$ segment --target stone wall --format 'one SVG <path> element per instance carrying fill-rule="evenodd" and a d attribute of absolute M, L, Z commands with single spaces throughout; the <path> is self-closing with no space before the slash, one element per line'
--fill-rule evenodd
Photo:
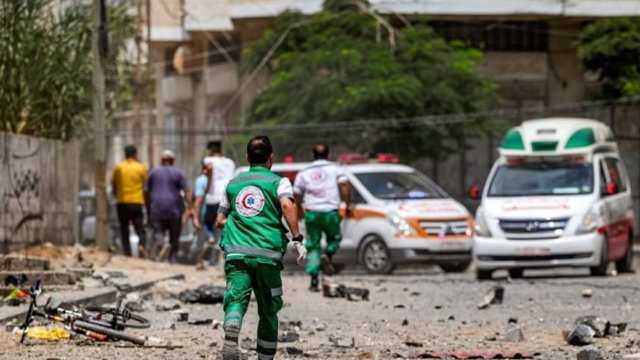
<path fill-rule="evenodd" d="M 55 244 L 74 244 L 78 228 L 76 211 L 77 207 L 79 163 L 79 150 L 76 142 L 64 142 L 4 133 L 0 133 L 0 252 L 5 253 L 22 249 L 26 246 L 48 242 Z"/>

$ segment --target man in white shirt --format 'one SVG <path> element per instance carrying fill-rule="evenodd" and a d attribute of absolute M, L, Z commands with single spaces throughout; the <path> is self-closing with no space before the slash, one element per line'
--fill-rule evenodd
<path fill-rule="evenodd" d="M 308 253 L 306 271 L 311 277 L 310 291 L 319 291 L 319 272 L 322 262 L 325 272 L 333 273 L 332 257 L 338 250 L 342 238 L 340 225 L 341 221 L 339 210 L 341 199 L 346 203 L 346 215 L 350 216 L 351 203 L 350 186 L 347 178 L 339 166 L 332 162 L 328 161 L 329 147 L 323 144 L 317 144 L 312 149 L 314 160 L 311 164 L 299 172 L 294 182 L 294 193 L 298 204 L 302 204 L 307 235 L 307 239 L 305 243 Z M 322 252 L 321 239 L 324 232 L 327 244 L 324 256 Z"/>
<path fill-rule="evenodd" d="M 204 208 L 203 222 L 209 237 L 208 241 L 211 248 L 216 242 L 216 232 L 214 226 L 218 211 L 219 205 L 224 195 L 224 190 L 231 179 L 233 179 L 235 170 L 235 163 L 230 159 L 223 155 L 221 141 L 209 141 L 207 145 L 208 155 L 203 160 L 204 165 L 210 165 L 212 171 L 209 183 L 208 183 L 204 200 L 205 210 Z M 218 253 L 215 253 L 212 257 L 212 263 L 217 262 Z"/>

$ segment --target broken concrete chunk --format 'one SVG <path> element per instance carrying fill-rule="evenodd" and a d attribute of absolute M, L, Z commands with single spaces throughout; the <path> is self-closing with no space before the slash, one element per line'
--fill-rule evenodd
<path fill-rule="evenodd" d="M 594 342 L 593 338 L 596 333 L 596 331 L 590 327 L 583 324 L 579 324 L 571 331 L 567 337 L 568 344 L 578 346 L 588 345 Z"/>
<path fill-rule="evenodd" d="M 403 323 L 400 325 L 405 326 L 409 325 L 409 323 L 408 319 L 405 318 L 402 322 Z"/>
<path fill-rule="evenodd" d="M 595 332 L 594 336 L 598 338 L 601 337 L 605 337 L 610 324 L 608 320 L 604 318 L 596 316 L 583 316 L 576 319 L 575 324 L 578 325 L 582 324 L 591 327 Z"/>
<path fill-rule="evenodd" d="M 592 289 L 588 288 L 584 288 L 586 289 L 583 289 L 581 294 L 583 298 L 591 298 L 593 294 L 593 293 Z"/>
<path fill-rule="evenodd" d="M 502 341 L 509 342 L 521 342 L 525 340 L 524 335 L 520 327 L 514 326 L 509 326 L 506 331 L 502 337 Z"/>
<path fill-rule="evenodd" d="M 189 325 L 205 325 L 212 324 L 213 320 L 212 318 L 208 317 L 199 316 L 195 316 L 193 317 L 187 321 Z"/>
<path fill-rule="evenodd" d="M 300 334 L 294 331 L 286 331 L 280 335 L 278 339 L 279 342 L 285 343 L 294 342 L 298 341 L 300 338 Z"/>
<path fill-rule="evenodd" d="M 355 347 L 355 338 L 347 339 L 330 336 L 329 338 L 329 342 L 331 342 L 333 346 L 334 346 L 338 348 L 351 348 Z"/>
<path fill-rule="evenodd" d="M 211 304 L 222 303 L 223 301 L 225 289 L 224 287 L 207 285 L 202 285 L 195 289 L 191 289 L 185 290 L 179 293 L 178 297 L 182 302 L 187 303 L 192 303 Z"/>
<path fill-rule="evenodd" d="M 492 288 L 485 296 L 482 302 L 478 305 L 478 309 L 486 309 L 491 305 L 498 304 L 502 304 L 504 295 L 504 287 L 497 285 Z"/>
<path fill-rule="evenodd" d="M 604 357 L 599 349 L 593 346 L 587 346 L 579 351 L 577 355 L 577 360 L 604 360 Z"/>
<path fill-rule="evenodd" d="M 626 331 L 627 325 L 627 323 L 619 323 L 615 324 L 611 323 L 608 328 L 606 334 L 608 336 L 617 336 Z"/>
<path fill-rule="evenodd" d="M 179 302 L 175 300 L 167 300 L 160 303 L 156 304 L 156 310 L 159 311 L 169 311 L 177 309 L 179 309 L 181 306 Z"/>
<path fill-rule="evenodd" d="M 175 311 L 174 309 L 171 313 L 174 317 L 176 322 L 187 322 L 189 319 L 189 313 L 187 310 L 181 309 L 176 309 Z"/>
<path fill-rule="evenodd" d="M 287 346 L 285 349 L 287 354 L 290 355 L 301 355 L 304 353 L 302 349 L 292 346 Z"/>

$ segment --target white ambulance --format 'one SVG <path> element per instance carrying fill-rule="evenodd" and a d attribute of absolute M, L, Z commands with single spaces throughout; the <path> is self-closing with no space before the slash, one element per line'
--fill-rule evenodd
<path fill-rule="evenodd" d="M 342 224 L 343 238 L 340 249 L 334 257 L 334 262 L 345 264 L 361 264 L 367 272 L 380 274 L 391 273 L 399 263 L 425 263 L 438 264 L 445 272 L 461 272 L 466 270 L 471 262 L 473 219 L 465 207 L 456 201 L 426 176 L 411 167 L 397 163 L 397 157 L 382 153 L 375 161 L 352 153 L 340 158 L 341 165 L 352 186 L 352 200 L 354 207 L 350 217 L 344 217 L 345 211 L 341 209 L 343 220 Z M 292 180 L 309 163 L 279 163 L 272 166 L 273 171 Z M 246 171 L 246 167 L 237 171 Z"/>
<path fill-rule="evenodd" d="M 589 267 L 592 275 L 606 275 L 609 262 L 614 262 L 618 272 L 632 271 L 632 241 L 635 230 L 635 221 L 629 180 L 611 130 L 605 125 L 594 120 L 561 118 L 544 119 L 527 121 L 507 132 L 499 148 L 500 158 L 495 162 L 482 192 L 482 200 L 475 219 L 474 255 L 478 279 L 490 279 L 494 270 L 507 269 L 513 278 L 522 277 L 524 269 L 550 267 Z"/>

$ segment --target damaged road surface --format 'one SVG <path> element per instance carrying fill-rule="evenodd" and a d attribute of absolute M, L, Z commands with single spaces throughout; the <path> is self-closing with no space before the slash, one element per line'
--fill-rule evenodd
<path fill-rule="evenodd" d="M 436 269 L 399 269 L 393 276 L 365 275 L 351 270 L 331 278 L 325 292 L 312 293 L 307 290 L 308 278 L 300 272 L 283 271 L 284 306 L 280 313 L 278 359 L 398 359 L 529 358 L 546 360 L 569 359 L 618 359 L 640 353 L 640 275 L 632 274 L 604 278 L 590 277 L 582 270 L 533 272 L 523 279 L 477 282 L 472 273 L 444 274 Z M 148 289 L 130 292 L 123 300 L 126 307 L 141 314 L 152 323 L 149 329 L 130 329 L 131 333 L 146 338 L 146 345 L 142 347 L 120 342 L 98 342 L 79 337 L 54 341 L 31 339 L 28 346 L 20 346 L 11 329 L 16 325 L 4 322 L 0 336 L 0 359 L 107 359 L 130 360 L 217 359 L 223 342 L 223 313 L 224 277 L 220 267 L 198 272 L 191 266 L 161 264 L 165 271 L 184 274 L 185 280 L 163 281 Z M 256 302 L 251 300 L 240 336 L 242 353 L 246 359 L 255 359 L 257 317 Z M 157 263 L 114 257 L 112 268 L 125 270 L 130 266 L 142 271 L 158 267 Z M 96 270 L 97 274 L 85 283 L 107 284 L 128 288 L 119 274 Z M 567 341 L 572 332 L 579 332 L 580 341 Z M 585 288 L 591 289 L 590 296 L 584 297 Z"/>

